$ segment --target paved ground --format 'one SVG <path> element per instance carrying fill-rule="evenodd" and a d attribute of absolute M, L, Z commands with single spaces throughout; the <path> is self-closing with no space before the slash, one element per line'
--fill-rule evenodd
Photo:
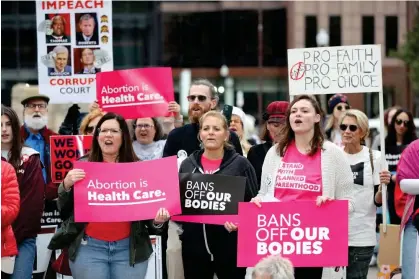
<path fill-rule="evenodd" d="M 371 267 L 373 268 L 370 268 L 368 275 L 368 279 L 377 279 L 377 268 L 375 267 Z"/>

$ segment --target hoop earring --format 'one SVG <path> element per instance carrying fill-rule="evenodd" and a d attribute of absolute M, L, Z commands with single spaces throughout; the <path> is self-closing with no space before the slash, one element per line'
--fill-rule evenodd
<path fill-rule="evenodd" d="M 204 147 L 201 139 L 200 138 L 199 134 L 198 132 L 197 139 L 199 143 L 200 148 L 203 149 L 203 147 Z"/>

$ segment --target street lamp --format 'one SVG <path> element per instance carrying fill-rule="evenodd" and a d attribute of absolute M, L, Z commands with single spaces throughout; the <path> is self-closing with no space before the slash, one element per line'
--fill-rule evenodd
<path fill-rule="evenodd" d="M 329 44 L 329 35 L 326 30 L 322 28 L 323 29 L 320 29 L 316 36 L 316 43 L 318 47 L 327 47 Z M 327 97 L 324 93 L 320 98 L 321 107 L 327 112 Z"/>
<path fill-rule="evenodd" d="M 229 76 L 229 69 L 226 65 L 222 65 L 220 69 L 220 74 L 224 79 L 224 87 L 220 86 L 219 89 L 224 92 L 219 92 L 220 94 L 224 93 L 224 104 L 227 104 L 233 106 L 234 104 L 234 80 L 230 77 Z"/>

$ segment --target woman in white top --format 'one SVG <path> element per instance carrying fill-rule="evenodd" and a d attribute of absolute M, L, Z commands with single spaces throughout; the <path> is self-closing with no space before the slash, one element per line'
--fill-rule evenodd
<path fill-rule="evenodd" d="M 391 175 L 387 168 L 387 164 L 381 164 L 381 153 L 378 151 L 373 151 L 363 144 L 369 133 L 368 118 L 364 113 L 358 110 L 351 109 L 343 113 L 341 117 L 339 126 L 342 134 L 342 140 L 345 154 L 350 163 L 353 174 L 353 193 L 355 206 L 356 210 L 350 214 L 349 223 L 349 251 L 347 273 L 347 279 L 367 279 L 369 267 L 376 243 L 376 207 L 382 206 L 382 199 L 381 184 L 389 184 Z"/>
<path fill-rule="evenodd" d="M 167 141 L 162 139 L 163 137 L 163 133 L 161 125 L 156 118 L 138 118 L 133 121 L 134 134 L 133 139 L 133 147 L 134 151 L 139 158 L 143 161 L 158 159 L 162 158 L 163 154 L 163 150 L 166 142 Z"/>
<path fill-rule="evenodd" d="M 328 200 L 336 199 L 349 201 L 349 212 L 354 211 L 354 204 L 351 194 L 351 188 L 353 183 L 352 172 L 349 164 L 342 151 L 333 143 L 325 141 L 321 126 L 321 110 L 319 104 L 311 95 L 300 95 L 295 98 L 287 111 L 285 125 L 277 143 L 267 153 L 262 169 L 261 187 L 258 196 L 251 200 L 259 206 L 261 202 L 274 200 L 283 201 L 310 200 L 316 201 L 317 205 L 320 205 Z M 322 279 L 323 267 L 303 268 L 295 268 L 295 279 Z M 294 181 L 288 181 L 289 175 L 281 175 L 293 173 L 291 177 L 298 176 L 304 177 L 305 185 L 311 185 L 310 190 L 298 185 L 294 189 L 291 185 L 299 184 Z M 290 166 L 298 166 L 294 170 Z"/>

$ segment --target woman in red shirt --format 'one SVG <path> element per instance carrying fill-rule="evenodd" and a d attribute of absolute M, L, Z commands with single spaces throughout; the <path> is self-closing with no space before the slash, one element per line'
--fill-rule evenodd
<path fill-rule="evenodd" d="M 147 272 L 148 260 L 153 251 L 149 236 L 149 230 L 161 229 L 164 223 L 170 219 L 168 210 L 161 208 L 153 221 L 113 222 L 104 223 L 100 222 L 89 223 L 84 226 L 78 236 L 69 246 L 70 267 L 74 278 L 81 279 L 144 279 Z M 127 123 L 121 116 L 113 113 L 108 113 L 99 120 L 94 133 L 91 151 L 88 158 L 89 162 L 121 163 L 139 161 L 133 150 Z M 64 181 L 60 184 L 58 206 L 61 211 L 74 210 L 73 189 L 74 184 L 84 178 L 86 174 L 82 169 L 72 169 L 67 175 Z M 72 215 L 67 212 L 64 215 Z"/>

